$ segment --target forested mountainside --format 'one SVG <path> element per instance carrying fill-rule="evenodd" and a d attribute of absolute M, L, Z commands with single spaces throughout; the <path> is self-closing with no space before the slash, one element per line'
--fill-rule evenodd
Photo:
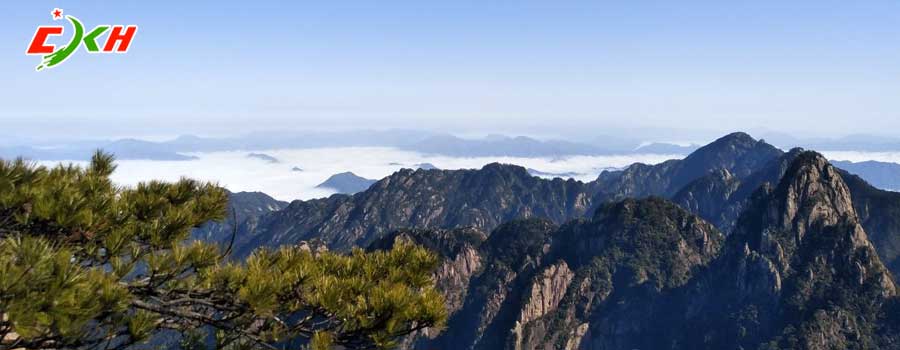
<path fill-rule="evenodd" d="M 895 281 L 900 269 L 900 194 L 874 188 L 859 177 L 831 165 L 821 154 L 797 148 L 785 152 L 741 132 L 723 137 L 684 158 L 655 165 L 635 164 L 619 171 L 604 172 L 593 182 L 531 177 L 525 168 L 494 163 L 477 170 L 401 170 L 355 195 L 336 195 L 323 199 L 296 202 L 253 218 L 252 225 L 239 226 L 236 259 L 257 247 L 315 241 L 338 251 L 357 246 L 375 250 L 389 248 L 399 241 L 411 241 L 439 253 L 443 261 L 433 275 L 444 296 L 450 317 L 446 330 L 423 330 L 404 340 L 403 347 L 411 349 L 835 349 L 897 348 L 900 320 Z"/>
<path fill-rule="evenodd" d="M 797 153 L 780 180 L 755 190 L 730 235 L 724 235 L 710 223 L 667 200 L 657 197 L 624 200 L 601 205 L 590 219 L 576 219 L 559 226 L 545 219 L 516 220 L 499 226 L 489 235 L 470 229 L 397 231 L 373 244 L 372 249 L 382 249 L 403 240 L 419 243 L 442 254 L 443 262 L 434 275 L 449 300 L 450 322 L 444 332 L 422 332 L 406 341 L 405 348 L 428 349 L 840 349 L 897 348 L 896 288 L 892 277 L 879 258 L 853 206 L 850 189 L 838 171 L 816 152 Z"/>
<path fill-rule="evenodd" d="M 272 246 L 295 243 L 302 240 L 321 239 L 331 248 L 341 250 L 356 246 L 364 246 L 390 232 L 400 228 L 438 228 L 471 227 L 491 229 L 504 222 L 523 217 L 544 217 L 559 222 L 585 215 L 592 205 L 593 184 L 587 184 L 572 180 L 545 180 L 532 176 L 522 167 L 497 164 L 490 164 L 479 170 L 402 170 L 373 184 L 368 190 L 352 195 L 334 195 L 328 198 L 306 201 L 295 201 L 283 210 L 262 217 L 257 230 L 241 234 L 253 238 L 239 248 L 238 253 L 245 253 L 258 246 Z"/>
<path fill-rule="evenodd" d="M 265 216 L 256 231 L 241 233 L 253 239 L 243 240 L 249 244 L 238 247 L 238 252 L 245 254 L 257 246 L 277 246 L 315 238 L 321 239 L 334 249 L 347 249 L 352 246 L 364 246 L 393 230 L 404 228 L 438 228 L 475 227 L 488 231 L 509 220 L 534 217 L 545 218 L 558 223 L 589 214 L 596 205 L 613 199 L 654 195 L 666 196 L 676 193 L 676 188 L 711 171 L 722 169 L 738 174 L 747 174 L 780 154 L 777 148 L 742 133 L 735 133 L 724 137 L 698 150 L 683 160 L 672 160 L 655 166 L 636 164 L 621 171 L 603 173 L 596 181 L 586 183 L 560 179 L 546 180 L 531 176 L 525 168 L 512 165 L 490 164 L 479 170 L 402 170 L 374 184 L 367 190 L 351 196 L 337 195 L 323 199 L 294 202 L 284 210 Z"/>
<path fill-rule="evenodd" d="M 783 152 L 762 140 L 756 140 L 744 133 L 733 133 L 700 148 L 683 160 L 671 160 L 657 165 L 635 164 L 622 170 L 605 172 L 592 182 L 556 179 L 548 180 L 531 176 L 525 168 L 513 165 L 491 164 L 476 170 L 402 170 L 377 182 L 365 191 L 352 195 L 334 195 L 328 198 L 294 202 L 283 209 L 264 213 L 240 228 L 235 248 L 236 257 L 244 256 L 257 247 L 291 244 L 304 240 L 320 240 L 332 249 L 346 250 L 354 246 L 364 247 L 394 230 L 406 228 L 446 228 L 473 227 L 488 233 L 504 222 L 524 218 L 545 218 L 556 224 L 591 215 L 603 203 L 628 198 L 661 197 L 670 199 L 682 207 L 712 223 L 725 235 L 729 234 L 751 195 L 761 184 L 777 182 L 802 148 Z M 845 177 L 863 226 L 869 234 L 885 263 L 897 274 L 900 270 L 900 194 L 874 188 L 861 179 L 845 172 Z M 211 236 L 223 236 L 221 231 Z M 201 231 L 198 235 L 211 235 Z"/>

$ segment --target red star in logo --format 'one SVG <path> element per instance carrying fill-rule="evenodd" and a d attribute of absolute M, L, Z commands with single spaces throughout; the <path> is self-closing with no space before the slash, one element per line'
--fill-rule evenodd
<path fill-rule="evenodd" d="M 63 11 L 61 9 L 57 8 L 55 8 L 51 13 L 53 17 L 54 21 L 55 20 L 62 18 Z"/>

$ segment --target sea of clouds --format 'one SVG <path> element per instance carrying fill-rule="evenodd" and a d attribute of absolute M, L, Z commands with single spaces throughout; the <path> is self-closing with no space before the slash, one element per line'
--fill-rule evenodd
<path fill-rule="evenodd" d="M 246 157 L 251 152 L 239 151 L 200 153 L 190 153 L 198 159 L 187 161 L 118 160 L 118 168 L 111 178 L 118 184 L 128 186 L 149 180 L 175 181 L 182 177 L 215 182 L 232 191 L 260 191 L 280 200 L 308 199 L 326 197 L 334 193 L 330 190 L 315 187 L 333 174 L 349 171 L 368 179 L 381 179 L 403 168 L 416 168 L 419 163 L 430 163 L 441 169 L 475 169 L 494 162 L 514 164 L 544 172 L 558 174 L 573 173 L 571 177 L 583 181 L 593 180 L 604 170 L 621 168 L 636 162 L 654 164 L 670 159 L 682 158 L 682 155 L 648 154 L 612 156 L 578 156 L 551 158 L 487 157 L 466 158 L 430 155 L 384 147 L 346 147 L 342 148 L 286 149 L 252 152 L 266 154 L 278 159 L 277 164 L 260 159 Z M 44 165 L 54 165 L 60 162 L 39 162 Z M 295 166 L 303 171 L 292 171 Z M 79 165 L 85 162 L 71 162 Z"/>
<path fill-rule="evenodd" d="M 834 161 L 840 161 L 861 162 L 870 160 L 874 161 L 894 163 L 900 163 L 900 152 L 873 152 L 851 151 L 822 151 L 821 153 L 828 159 Z"/>

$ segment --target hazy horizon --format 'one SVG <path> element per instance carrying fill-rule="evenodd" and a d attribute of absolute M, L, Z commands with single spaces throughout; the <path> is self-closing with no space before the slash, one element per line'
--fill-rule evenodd
<path fill-rule="evenodd" d="M 900 125 L 900 80 L 895 73 L 900 70 L 900 3 L 893 1 L 758 1 L 750 3 L 586 2 L 549 3 L 528 1 L 513 3 L 456 2 L 449 4 L 410 2 L 300 3 L 276 0 L 251 2 L 203 1 L 184 3 L 85 0 L 75 3 L 3 2 L 0 10 L 15 15 L 0 23 L 5 39 L 0 42 L 0 59 L 7 85 L 0 89 L 0 136 L 8 139 L 132 137 L 158 139 L 179 135 L 230 136 L 265 130 L 328 130 L 352 128 L 416 128 L 468 135 L 495 133 L 581 139 L 615 133 L 669 136 L 674 141 L 703 141 L 730 131 L 774 130 L 800 137 L 838 137 L 859 133 L 893 136 Z M 35 73 L 38 58 L 22 54 L 37 25 L 55 24 L 48 13 L 56 5 L 92 26 L 101 23 L 137 24 L 141 27 L 128 54 L 107 56 L 79 52 L 60 67 Z"/>

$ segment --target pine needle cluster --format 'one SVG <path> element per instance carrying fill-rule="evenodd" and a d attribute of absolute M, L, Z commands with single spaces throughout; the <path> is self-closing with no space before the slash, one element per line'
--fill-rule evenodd
<path fill-rule="evenodd" d="M 126 188 L 114 185 L 109 178 L 115 169 L 113 156 L 97 151 L 88 166 L 60 165 L 49 169 L 20 159 L 0 162 L 0 338 L 0 349 L 125 349 L 158 336 L 166 329 L 181 335 L 184 348 L 275 349 L 309 347 L 316 349 L 339 347 L 350 349 L 391 348 L 399 337 L 426 328 L 443 326 L 447 314 L 430 274 L 438 263 L 437 256 L 418 246 L 402 244 L 389 251 L 340 253 L 310 251 L 298 245 L 258 250 L 242 263 L 227 260 L 228 249 L 213 243 L 188 240 L 191 230 L 209 221 L 226 217 L 227 193 L 215 184 L 186 179 L 172 183 L 153 181 Z"/>

